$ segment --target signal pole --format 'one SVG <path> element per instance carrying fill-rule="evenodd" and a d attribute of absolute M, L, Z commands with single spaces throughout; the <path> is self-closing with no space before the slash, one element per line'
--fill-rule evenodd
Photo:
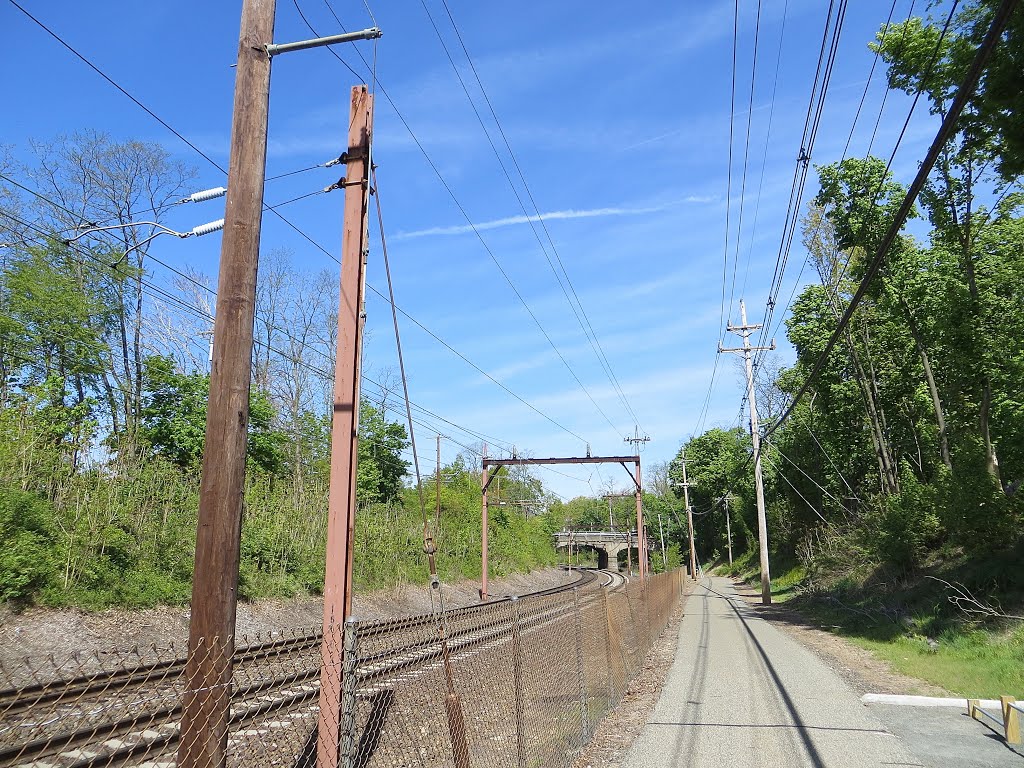
<path fill-rule="evenodd" d="M 686 458 L 684 450 L 682 457 L 683 483 L 678 487 L 682 487 L 684 491 L 684 497 L 688 524 L 689 546 L 689 562 L 691 579 L 696 581 L 696 563 L 694 533 L 692 515 L 692 509 L 689 502 L 688 491 L 689 485 L 687 477 Z"/>
<path fill-rule="evenodd" d="M 609 507 L 609 521 L 610 531 L 615 532 L 612 500 L 616 498 L 623 498 L 635 495 L 629 492 L 624 492 L 622 493 L 613 493 L 605 494 L 601 497 L 608 501 Z"/>
<path fill-rule="evenodd" d="M 771 351 L 775 349 L 774 339 L 769 347 L 751 347 L 749 339 L 752 332 L 761 328 L 763 324 L 747 324 L 744 300 L 740 300 L 741 326 L 727 325 L 727 330 L 742 337 L 743 341 L 743 348 L 724 348 L 719 344 L 718 353 L 727 352 L 742 353 L 744 357 L 747 382 L 747 392 L 750 409 L 750 420 L 754 462 L 755 487 L 757 507 L 762 596 L 762 604 L 771 605 L 770 578 L 766 520 L 761 463 L 760 438 L 751 357 L 751 351 Z"/>

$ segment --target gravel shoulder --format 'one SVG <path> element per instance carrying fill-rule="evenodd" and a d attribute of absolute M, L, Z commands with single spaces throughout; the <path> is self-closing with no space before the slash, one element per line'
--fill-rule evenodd
<path fill-rule="evenodd" d="M 575 764 L 575 768 L 617 768 L 643 728 L 660 697 L 668 672 L 675 659 L 678 643 L 679 625 L 685 614 L 687 601 L 696 584 L 688 579 L 684 583 L 684 597 L 676 607 L 665 630 L 649 652 L 641 672 L 629 685 L 618 706 L 600 722 L 591 740 L 585 747 Z"/>
<path fill-rule="evenodd" d="M 30 608 L 19 612 L 0 606 L 0 667 L 16 664 L 26 658 L 52 657 L 59 659 L 83 652 L 103 654 L 126 651 L 136 648 L 154 648 L 160 652 L 186 648 L 190 613 L 188 606 L 166 606 L 140 610 L 110 610 L 91 612 L 75 609 Z M 238 604 L 236 625 L 239 642 L 284 631 L 303 630 L 320 626 L 322 622 L 322 597 L 306 597 L 289 600 L 265 600 L 242 602 Z M 354 596 L 354 615 L 363 619 L 422 614 L 432 610 L 428 585 L 403 585 L 391 590 L 359 593 Z M 579 574 L 556 568 L 546 568 L 490 582 L 490 592 L 495 596 L 518 594 L 549 588 L 577 580 Z M 446 604 L 452 608 L 478 603 L 478 584 L 469 580 L 443 586 Z"/>

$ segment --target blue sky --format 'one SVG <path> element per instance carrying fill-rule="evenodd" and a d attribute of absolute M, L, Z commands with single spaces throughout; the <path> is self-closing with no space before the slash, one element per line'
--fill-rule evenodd
<path fill-rule="evenodd" d="M 450 9 L 556 248 L 536 226 L 549 257 L 561 260 L 636 420 L 626 411 L 558 283 L 420 2 L 369 3 L 384 36 L 376 45 L 377 75 L 459 202 L 453 201 L 391 106 L 378 94 L 374 148 L 397 302 L 410 315 L 565 429 L 528 408 L 406 320 L 402 327 L 412 400 L 477 435 L 440 424 L 456 441 L 477 445 L 482 434 L 534 456 L 581 455 L 588 444 L 595 455 L 629 453 L 622 437 L 638 428 L 652 438 L 643 451 L 644 464 L 670 459 L 695 429 L 736 424 L 743 386 L 732 356 L 721 359 L 705 419 L 700 419 L 722 333 L 733 27 L 733 3 L 649 2 L 636 5 L 598 1 L 483 3 L 448 0 Z M 762 2 L 745 193 L 741 197 L 757 3 L 740 1 L 728 270 L 730 284 L 741 204 L 737 280 L 731 304 L 726 290 L 725 313 L 736 323 L 741 295 L 752 323 L 761 320 L 774 265 L 828 5 L 822 0 L 766 0 Z M 183 135 L 226 167 L 240 3 L 23 2 L 24 6 Z M 0 3 L 0 26 L 5 32 L 0 140 L 21 156 L 30 141 L 85 129 L 156 142 L 198 170 L 197 190 L 226 183 L 220 173 L 5 1 Z M 326 50 L 313 50 L 280 56 L 273 62 L 268 176 L 321 163 L 343 151 L 349 89 L 357 79 Z M 863 0 L 849 5 L 814 156 L 815 164 L 838 160 L 873 61 L 867 43 L 886 20 L 891 1 Z M 281 212 L 332 254 L 340 250 L 341 193 L 289 204 Z M 532 209 L 440 0 L 425 0 L 530 213 Z M 366 373 L 379 377 L 397 364 L 388 306 L 369 294 Z M 350 30 L 372 25 L 367 5 L 349 0 L 299 0 L 298 6 L 321 35 L 340 31 L 332 10 Z M 216 274 L 219 235 L 190 240 L 156 239 L 151 252 L 162 260 Z M 539 475 L 559 495 L 570 497 L 628 482 L 623 472 L 577 467 Z M 288 248 L 297 267 L 311 271 L 338 266 L 298 235 L 267 215 L 262 249 Z M 898 179 L 910 179 L 934 129 L 924 107 L 912 122 L 893 167 Z M 340 175 L 333 167 L 267 183 L 269 205 L 324 187 Z M 851 155 L 864 153 L 880 106 L 885 80 L 879 64 L 851 145 Z M 876 153 L 888 156 L 910 107 L 907 96 L 892 94 L 875 140 Z M 222 216 L 223 200 L 174 209 L 168 223 L 181 231 Z M 311 37 L 292 0 L 278 2 L 275 39 L 284 42 Z M 797 241 L 789 260 L 775 322 L 796 284 L 805 253 Z M 367 279 L 380 290 L 387 288 L 376 234 Z M 420 453 L 432 468 L 432 431 L 419 426 Z M 336 50 L 358 73 L 367 73 L 351 45 Z M 910 2 L 898 0 L 894 18 L 905 18 Z M 358 44 L 368 62 L 374 60 L 374 43 Z M 442 454 L 449 461 L 460 448 L 447 441 Z M 792 351 L 782 343 L 780 362 L 792 362 Z M 154 266 L 155 282 L 171 279 Z M 460 204 L 481 234 L 472 232 Z"/>

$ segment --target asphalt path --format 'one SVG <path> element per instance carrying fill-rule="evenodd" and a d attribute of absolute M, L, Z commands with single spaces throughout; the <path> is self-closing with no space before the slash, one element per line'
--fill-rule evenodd
<path fill-rule="evenodd" d="M 862 704 L 858 694 L 807 649 L 756 615 L 735 593 L 728 579 L 713 577 L 704 579 L 686 603 L 686 614 L 680 625 L 678 650 L 660 698 L 647 723 L 623 761 L 622 768 L 657 768 L 675 766 L 742 768 L 760 766 L 776 768 L 815 767 L 920 766 L 925 765 Z"/>

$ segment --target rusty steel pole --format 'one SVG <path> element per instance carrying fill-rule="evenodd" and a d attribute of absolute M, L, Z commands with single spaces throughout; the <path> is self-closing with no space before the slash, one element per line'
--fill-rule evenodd
<path fill-rule="evenodd" d="M 488 599 L 488 487 L 488 473 L 486 463 L 483 466 L 481 483 L 482 493 L 481 538 L 481 558 L 482 566 L 480 600 L 484 601 Z M 486 442 L 483 447 L 483 460 L 486 462 L 487 454 L 487 447 Z"/>
<path fill-rule="evenodd" d="M 210 384 L 200 490 L 186 677 L 177 764 L 183 768 L 222 768 L 226 764 L 245 472 L 257 273 L 263 201 L 271 65 L 264 46 L 272 42 L 275 16 L 275 0 L 244 0 L 242 6 L 233 109 L 227 195 L 213 338 Z"/>
<path fill-rule="evenodd" d="M 632 529 L 627 528 L 627 575 L 632 577 Z"/>
<path fill-rule="evenodd" d="M 435 522 L 435 530 L 439 529 L 441 516 L 441 463 L 440 452 L 441 434 L 436 435 L 436 468 L 435 487 L 436 499 Z"/>
<path fill-rule="evenodd" d="M 336 768 L 339 760 L 339 727 L 341 715 L 344 625 L 351 615 L 354 530 L 356 509 L 356 490 L 362 334 L 365 317 L 364 301 L 369 183 L 369 160 L 373 115 L 373 97 L 364 84 L 351 88 L 349 129 L 342 246 L 342 256 L 333 406 L 324 599 L 324 610 L 317 749 L 317 768 Z"/>

